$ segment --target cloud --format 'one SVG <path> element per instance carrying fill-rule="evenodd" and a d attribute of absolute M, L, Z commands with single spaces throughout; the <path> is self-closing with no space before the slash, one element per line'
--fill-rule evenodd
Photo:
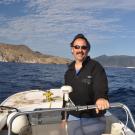
<path fill-rule="evenodd" d="M 9 4 L 16 1 L 17 0 L 1 0 L 0 3 L 1 4 Z"/>
<path fill-rule="evenodd" d="M 1 4 L 10 4 L 16 2 L 20 2 L 22 0 L 1 0 L 0 3 Z M 24 1 L 25 1 L 26 0 L 24 0 Z"/>
<path fill-rule="evenodd" d="M 70 0 L 66 1 L 60 0 L 55 0 L 51 1 L 47 0 L 29 0 L 28 8 L 29 7 L 31 8 L 36 7 L 37 10 L 39 10 L 43 9 L 47 7 L 51 7 L 57 9 L 64 9 L 64 11 L 71 10 L 76 8 L 89 9 L 101 10 L 104 9 L 110 9 L 127 10 L 135 10 L 135 1 L 133 0 L 108 0 L 110 1 L 106 0 L 101 0 L 103 1 L 98 0 L 94 1 L 96 0 L 84 0 L 86 1 L 80 0 L 75 0 L 77 1 Z"/>
<path fill-rule="evenodd" d="M 57 27 L 61 33 L 61 30 L 66 31 L 69 33 L 73 31 L 78 31 L 78 29 L 85 31 L 89 27 L 91 31 L 94 30 L 105 31 L 112 32 L 121 31 L 125 29 L 120 23 L 120 18 L 114 16 L 106 17 L 102 17 L 103 13 L 103 12 L 107 12 L 107 10 L 126 10 L 135 10 L 134 8 L 135 2 L 132 0 L 128 1 L 124 0 L 115 1 L 117 0 L 110 1 L 106 0 L 100 1 L 88 0 L 84 1 L 80 0 L 72 2 L 74 1 L 70 0 L 66 1 L 59 0 L 55 0 L 51 2 L 47 0 L 36 0 L 36 2 L 32 0 L 29 2 L 27 6 L 34 9 L 37 14 L 38 15 L 42 18 L 44 18 L 44 21 L 47 26 L 49 26 L 48 28 L 50 31 L 49 27 L 57 31 Z M 85 24 L 86 26 L 82 25 Z"/>
<path fill-rule="evenodd" d="M 111 2 L 106 0 L 102 1 L 97 1 L 91 0 L 91 2 L 87 0 L 84 2 L 80 0 L 74 2 L 70 0 L 69 1 L 65 1 L 59 0 L 55 1 L 55 0 L 50 2 L 49 0 L 29 0 L 26 6 L 28 11 L 31 10 L 33 11 L 33 14 L 27 16 L 21 17 L 15 17 L 10 20 L 8 24 L 8 29 L 10 30 L 14 29 L 14 31 L 21 33 L 25 32 L 40 33 L 44 32 L 47 33 L 53 33 L 58 32 L 58 33 L 62 32 L 66 33 L 70 33 L 73 31 L 78 31 L 78 29 L 85 31 L 89 28 L 90 31 L 95 31 L 95 30 L 103 32 L 112 32 L 121 31 L 125 28 L 123 26 L 119 24 L 120 20 L 120 18 L 114 17 L 113 18 L 109 17 L 105 17 L 103 18 L 100 14 L 101 10 L 104 9 L 111 9 L 115 8 L 120 9 L 130 9 L 131 6 L 131 10 L 134 4 L 128 1 L 122 0 L 124 2 L 114 0 Z M 15 2 L 15 0 L 5 0 L 2 2 Z M 127 4 L 129 6 L 124 6 Z M 98 15 L 100 16 L 95 16 Z"/>
<path fill-rule="evenodd" d="M 61 44 L 59 45 L 65 44 L 70 41 L 74 34 L 82 32 L 87 35 L 90 35 L 90 39 L 95 40 L 96 38 L 96 42 L 100 42 L 104 40 L 109 40 L 118 36 L 118 32 L 123 34 L 119 37 L 128 37 L 128 31 L 131 31 L 121 22 L 123 17 L 120 17 L 121 14 L 129 12 L 135 12 L 135 0 L 109 0 L 111 1 L 105 0 L 76 0 L 77 1 L 70 0 L 66 1 L 60 0 L 52 0 L 54 1 L 46 0 L 25 0 L 25 4 L 23 8 L 27 14 L 19 16 L 19 14 L 13 17 L 6 16 L 2 15 L 0 17 L 1 22 L 0 23 L 0 42 L 5 40 L 10 42 L 21 43 L 28 43 L 32 45 L 41 44 L 41 45 L 45 43 L 48 44 Z M 0 4 L 12 4 L 16 2 L 21 2 L 21 0 L 4 0 L 0 2 Z M 133 34 L 135 31 L 132 31 Z"/>

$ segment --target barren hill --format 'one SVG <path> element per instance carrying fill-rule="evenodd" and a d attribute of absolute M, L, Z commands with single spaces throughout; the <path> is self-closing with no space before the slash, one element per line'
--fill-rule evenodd
<path fill-rule="evenodd" d="M 114 67 L 135 67 L 135 56 L 120 55 L 109 56 L 105 55 L 101 55 L 101 56 L 95 58 L 96 60 L 100 62 L 103 66 Z"/>
<path fill-rule="evenodd" d="M 65 58 L 63 58 L 56 56 L 46 55 L 39 52 L 35 52 L 30 49 L 30 48 L 25 45 L 18 45 L 6 44 L 0 43 L 0 61 L 6 62 L 10 62 L 27 63 L 34 63 L 51 64 L 66 64 L 70 62 L 70 60 Z"/>

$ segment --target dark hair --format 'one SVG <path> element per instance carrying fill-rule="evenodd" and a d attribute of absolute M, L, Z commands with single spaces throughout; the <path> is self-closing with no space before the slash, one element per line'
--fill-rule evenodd
<path fill-rule="evenodd" d="M 85 40 L 87 44 L 88 48 L 89 51 L 90 49 L 90 44 L 86 37 L 82 34 L 77 34 L 74 38 L 70 44 L 71 48 L 73 45 L 75 40 L 80 38 Z"/>

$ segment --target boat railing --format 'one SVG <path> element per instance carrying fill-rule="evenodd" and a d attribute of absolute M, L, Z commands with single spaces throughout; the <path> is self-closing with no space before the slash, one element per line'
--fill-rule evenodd
<path fill-rule="evenodd" d="M 98 108 L 94 105 L 89 105 L 85 106 L 74 106 L 62 108 L 52 108 L 54 109 L 50 108 L 51 109 L 47 108 L 40 108 L 33 111 L 29 111 L 19 112 L 14 115 L 9 121 L 8 131 L 8 135 L 11 135 L 12 133 L 12 129 L 11 131 L 12 127 L 12 124 L 15 118 L 22 115 L 25 115 L 38 114 L 46 112 L 50 112 L 54 111 L 52 112 L 58 111 L 56 112 L 67 111 L 79 111 L 91 109 L 95 109 Z M 124 109 L 126 113 L 129 117 L 133 126 L 134 130 L 135 128 L 135 121 L 132 114 L 130 110 L 125 104 L 119 103 L 110 103 L 110 108 L 120 108 Z"/>

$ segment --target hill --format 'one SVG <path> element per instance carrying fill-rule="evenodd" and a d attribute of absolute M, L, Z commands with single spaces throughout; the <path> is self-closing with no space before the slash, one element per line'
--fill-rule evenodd
<path fill-rule="evenodd" d="M 62 58 L 57 56 L 45 55 L 39 52 L 35 52 L 30 49 L 30 48 L 25 45 L 18 45 L 6 44 L 0 43 L 0 61 L 6 62 L 10 62 L 27 63 L 34 63 L 51 64 L 66 64 L 70 62 L 70 60 L 65 58 Z"/>
<path fill-rule="evenodd" d="M 49 64 L 67 64 L 72 61 L 71 60 L 64 58 L 56 56 L 48 55 L 43 54 L 39 52 L 36 52 L 29 48 L 28 46 L 24 45 L 18 45 L 6 44 L 0 43 L 0 61 L 5 62 L 10 62 L 27 63 L 32 63 Z M 101 55 L 101 56 L 94 58 L 96 60 L 100 62 L 103 66 L 110 67 L 135 67 L 135 56 L 119 55 L 109 56 L 105 55 Z"/>
<path fill-rule="evenodd" d="M 135 67 L 135 56 L 120 55 L 110 56 L 103 55 L 95 58 L 94 59 L 100 62 L 103 66 L 114 67 Z"/>

